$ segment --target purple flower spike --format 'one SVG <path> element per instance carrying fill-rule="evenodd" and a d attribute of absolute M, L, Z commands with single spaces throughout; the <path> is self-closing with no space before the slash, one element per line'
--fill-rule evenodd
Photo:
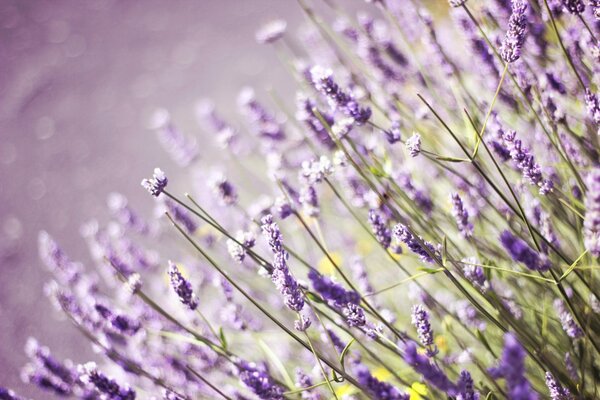
<path fill-rule="evenodd" d="M 506 230 L 501 233 L 500 240 L 501 242 L 507 252 L 515 261 L 523 263 L 528 269 L 536 271 L 544 272 L 549 270 L 551 265 L 548 261 L 541 258 L 539 253 L 536 252 L 532 249 L 523 241 L 515 236 L 507 230 Z"/>
<path fill-rule="evenodd" d="M 271 278 L 277 288 L 284 298 L 284 302 L 288 308 L 299 313 L 303 308 L 305 303 L 303 295 L 297 282 L 291 273 L 287 264 L 289 256 L 287 252 L 283 247 L 282 236 L 278 226 L 274 221 L 272 215 L 268 214 L 262 218 L 261 223 L 263 234 L 267 239 L 274 254 L 273 269 Z"/>
<path fill-rule="evenodd" d="M 550 372 L 546 372 L 545 377 L 545 381 L 547 386 L 549 390 L 550 400 L 572 400 L 573 398 L 569 390 L 563 387 L 556 381 L 554 377 Z"/>
<path fill-rule="evenodd" d="M 469 216 L 468 212 L 465 208 L 462 200 L 457 193 L 451 194 L 452 209 L 452 213 L 457 223 L 459 230 L 463 236 L 467 238 L 472 236 L 473 232 L 473 225 L 469 221 Z"/>
<path fill-rule="evenodd" d="M 394 227 L 394 234 L 396 238 L 407 245 L 411 251 L 415 253 L 420 256 L 421 260 L 431 263 L 433 263 L 433 258 L 428 253 L 437 254 L 435 247 L 430 243 L 426 241 L 419 237 L 419 238 L 425 245 L 429 251 L 428 252 L 423 248 L 419 242 L 408 229 L 405 225 L 399 224 Z"/>
<path fill-rule="evenodd" d="M 410 138 L 406 140 L 406 147 L 411 157 L 416 157 L 420 154 L 421 150 L 421 136 L 417 133 L 413 133 L 413 134 Z"/>
<path fill-rule="evenodd" d="M 80 365 L 78 369 L 82 381 L 91 385 L 101 394 L 112 400 L 134 400 L 136 397 L 136 392 L 128 386 L 121 386 L 114 380 L 100 372 L 94 362 L 91 362 L 84 365 Z"/>
<path fill-rule="evenodd" d="M 160 169 L 156 168 L 153 174 L 153 178 L 149 179 L 143 179 L 141 183 L 142 187 L 144 187 L 152 196 L 157 197 L 163 192 L 165 187 L 167 186 L 168 180 L 164 172 Z"/>
<path fill-rule="evenodd" d="M 600 125 L 600 101 L 599 97 L 588 88 L 586 88 L 585 95 L 585 100 L 587 109 L 590 117 L 595 123 L 595 124 Z"/>
<path fill-rule="evenodd" d="M 391 241 L 391 231 L 387 226 L 384 218 L 381 213 L 373 209 L 369 210 L 369 221 L 373 233 L 378 242 L 386 249 L 390 247 Z"/>
<path fill-rule="evenodd" d="M 569 337 L 575 339 L 583 337 L 584 333 L 577 323 L 575 321 L 572 314 L 566 309 L 565 305 L 561 299 L 555 299 L 553 305 L 559 318 L 561 322 L 562 327 Z"/>
<path fill-rule="evenodd" d="M 192 310 L 195 310 L 199 304 L 198 299 L 194 293 L 191 283 L 186 279 L 182 275 L 176 265 L 170 261 L 169 262 L 168 272 L 171 281 L 171 285 L 175 291 L 179 298 L 182 303 L 187 306 Z"/>
<path fill-rule="evenodd" d="M 586 178 L 586 184 L 588 187 L 588 191 L 586 195 L 585 203 L 586 211 L 583 229 L 585 248 L 595 257 L 600 256 L 600 168 L 593 168 L 588 174 Z"/>
<path fill-rule="evenodd" d="M 512 0 L 512 13 L 510 17 L 508 29 L 500 49 L 500 53 L 503 60 L 507 63 L 512 63 L 519 59 L 521 54 L 521 48 L 525 41 L 527 26 L 527 3 L 523 0 Z"/>
<path fill-rule="evenodd" d="M 516 138 L 516 131 L 508 131 L 503 134 L 503 139 L 512 159 L 527 181 L 531 184 L 539 187 L 539 192 L 541 195 L 545 195 L 551 191 L 553 187 L 553 181 L 543 178 L 541 168 L 536 162 L 534 157 L 528 149 L 524 147 L 521 140 Z"/>
<path fill-rule="evenodd" d="M 339 110 L 349 117 L 353 118 L 357 125 L 361 125 L 365 124 L 371 116 L 371 112 L 370 108 L 364 108 L 360 106 L 353 96 L 345 92 L 333 79 L 333 74 L 331 70 L 323 68 L 319 66 L 315 66 L 310 71 L 311 77 L 316 90 L 323 94 L 328 100 L 331 106 Z"/>
<path fill-rule="evenodd" d="M 270 400 L 284 400 L 283 389 L 277 385 L 265 369 L 259 369 L 256 364 L 243 361 L 238 363 L 238 375 L 243 384 L 247 387 L 261 399 Z"/>
<path fill-rule="evenodd" d="M 429 314 L 422 305 L 418 304 L 412 307 L 411 321 L 417 330 L 417 333 L 422 345 L 428 348 L 427 351 L 427 355 L 432 358 L 438 351 L 434 344 L 433 331 L 431 327 L 430 321 Z"/>
<path fill-rule="evenodd" d="M 583 1 L 584 0 L 562 0 L 563 5 L 566 10 L 570 13 L 575 15 L 579 15 L 583 13 L 585 10 L 585 5 Z"/>
<path fill-rule="evenodd" d="M 506 382 L 506 386 L 509 393 L 509 398 L 513 400 L 538 400 L 538 395 L 531 387 L 530 383 L 525 376 L 525 352 L 516 337 L 511 332 L 504 335 L 504 347 L 501 359 L 497 367 L 490 369 L 490 374 L 495 378 L 505 378 Z"/>
<path fill-rule="evenodd" d="M 374 399 L 379 400 L 409 400 L 410 396 L 408 394 L 400 392 L 398 389 L 388 383 L 381 381 L 374 377 L 366 366 L 362 364 L 358 364 L 355 368 L 355 373 L 359 383 L 368 390 L 368 394 Z"/>
<path fill-rule="evenodd" d="M 436 365 L 430 362 L 429 358 L 418 353 L 416 343 L 412 341 L 407 341 L 404 351 L 404 361 L 408 364 L 418 373 L 422 375 L 426 381 L 448 395 L 452 396 L 456 395 L 457 391 L 456 385 L 454 385 L 440 368 Z"/>
<path fill-rule="evenodd" d="M 474 389 L 474 383 L 470 373 L 464 369 L 460 374 L 458 383 L 457 384 L 459 392 L 456 398 L 458 400 L 479 400 L 480 396 Z"/>

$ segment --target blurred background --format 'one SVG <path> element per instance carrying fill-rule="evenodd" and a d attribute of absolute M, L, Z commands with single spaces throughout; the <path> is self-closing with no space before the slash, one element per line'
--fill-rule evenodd
<path fill-rule="evenodd" d="M 114 190 L 125 194 L 135 208 L 149 215 L 154 204 L 138 183 L 157 166 L 173 171 L 177 168 L 159 145 L 155 134 L 147 129 L 150 114 L 159 107 L 167 108 L 180 129 L 203 144 L 214 140 L 204 137 L 194 118 L 194 104 L 200 97 L 212 97 L 226 117 L 236 115 L 236 96 L 241 86 L 250 84 L 262 92 L 269 85 L 282 88 L 288 80 L 272 49 L 255 43 L 254 32 L 263 23 L 277 17 L 286 19 L 293 29 L 304 17 L 295 1 L 269 0 L 136 1 L 88 0 L 0 0 L 0 371 L 0 383 L 32 398 L 48 398 L 47 394 L 21 382 L 19 373 L 26 360 L 23 349 L 27 336 L 35 336 L 58 355 L 80 363 L 94 357 L 89 346 L 76 330 L 56 312 L 43 294 L 43 285 L 51 277 L 38 259 L 37 236 L 40 229 L 48 230 L 74 260 L 89 261 L 87 246 L 79 234 L 80 225 L 92 218 L 106 219 L 106 196 Z"/>

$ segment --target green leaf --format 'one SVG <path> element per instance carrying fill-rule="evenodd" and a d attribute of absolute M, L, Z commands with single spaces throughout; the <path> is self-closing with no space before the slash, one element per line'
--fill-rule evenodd
<path fill-rule="evenodd" d="M 228 346 L 227 340 L 226 340 L 223 328 L 224 327 L 220 327 L 219 330 L 219 338 L 221 345 L 223 348 L 223 349 L 227 350 Z"/>
<path fill-rule="evenodd" d="M 447 265 L 447 240 L 445 234 L 443 238 L 442 257 L 442 264 L 445 268 Z"/>
<path fill-rule="evenodd" d="M 351 345 L 354 343 L 355 339 L 353 338 L 344 348 L 340 356 L 340 358 L 339 360 L 341 365 L 342 371 L 346 372 L 345 371 L 344 359 Z"/>
<path fill-rule="evenodd" d="M 476 335 L 479 340 L 487 350 L 497 358 L 496 354 L 495 353 L 492 349 L 487 340 L 483 334 L 478 328 L 476 331 Z"/>
<path fill-rule="evenodd" d="M 436 156 L 435 158 L 438 160 L 443 161 L 452 162 L 454 163 L 471 162 L 471 160 L 466 158 L 461 158 L 446 156 Z"/>
<path fill-rule="evenodd" d="M 573 271 L 580 260 L 587 254 L 588 250 L 585 250 L 571 265 L 559 279 L 558 281 L 560 282 L 565 278 Z"/>
<path fill-rule="evenodd" d="M 321 304 L 324 304 L 324 302 L 322 298 L 314 293 L 310 291 L 306 291 L 305 293 L 307 297 L 308 297 L 310 301 Z"/>

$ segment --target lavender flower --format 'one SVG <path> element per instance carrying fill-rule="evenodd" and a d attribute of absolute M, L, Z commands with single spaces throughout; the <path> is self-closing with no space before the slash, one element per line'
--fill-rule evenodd
<path fill-rule="evenodd" d="M 563 387 L 556 381 L 554 377 L 550 372 L 546 372 L 545 377 L 545 381 L 547 386 L 549 390 L 550 400 L 572 400 L 573 398 L 568 389 Z"/>
<path fill-rule="evenodd" d="M 474 389 L 474 383 L 470 373 L 464 369 L 460 374 L 458 383 L 457 384 L 459 392 L 456 398 L 458 400 L 479 400 L 480 396 Z"/>
<path fill-rule="evenodd" d="M 193 234 L 196 230 L 198 226 L 196 222 L 190 213 L 185 208 L 181 206 L 176 202 L 169 199 L 165 199 L 164 204 L 165 208 L 173 219 L 183 226 L 188 233 Z"/>
<path fill-rule="evenodd" d="M 98 370 L 96 364 L 92 362 L 79 366 L 78 370 L 82 381 L 93 386 L 100 394 L 107 396 L 108 399 L 115 400 L 134 400 L 136 397 L 136 392 L 128 386 L 121 386 L 114 380 L 108 377 Z"/>
<path fill-rule="evenodd" d="M 213 191 L 218 198 L 223 204 L 228 206 L 236 203 L 237 199 L 237 193 L 234 186 L 223 176 L 219 174 L 211 180 L 210 185 Z"/>
<path fill-rule="evenodd" d="M 284 400 L 283 389 L 279 386 L 278 386 L 270 376 L 266 370 L 258 368 L 256 364 L 243 361 L 237 363 L 238 375 L 240 381 L 261 399 L 268 400 Z"/>
<path fill-rule="evenodd" d="M 449 0 L 449 3 L 451 7 L 459 7 L 463 5 L 468 1 L 466 0 Z"/>
<path fill-rule="evenodd" d="M 539 254 L 532 249 L 523 241 L 515 236 L 507 230 L 504 230 L 500 236 L 500 240 L 506 251 L 515 261 L 523 263 L 527 268 L 531 270 L 544 272 L 549 270 L 551 265 L 548 261 L 541 258 Z"/>
<path fill-rule="evenodd" d="M 430 324 L 429 317 L 429 313 L 425 309 L 423 305 L 419 304 L 413 306 L 412 310 L 411 319 L 412 323 L 415 327 L 420 341 L 423 346 L 427 347 L 427 354 L 430 358 L 437 354 L 438 350 L 434 343 L 433 331 Z"/>
<path fill-rule="evenodd" d="M 314 384 L 311 378 L 306 374 L 298 367 L 295 372 L 296 380 L 296 385 L 298 388 L 307 389 L 301 392 L 301 396 L 303 400 L 322 400 L 322 396 L 315 390 L 309 388 Z"/>
<path fill-rule="evenodd" d="M 183 277 L 178 268 L 173 262 L 169 261 L 168 274 L 170 277 L 171 285 L 178 296 L 181 302 L 192 310 L 195 310 L 199 304 L 198 299 L 195 294 L 189 281 Z"/>
<path fill-rule="evenodd" d="M 277 19 L 264 24 L 257 32 L 255 36 L 256 40 L 259 44 L 265 44 L 272 43 L 282 38 L 286 30 L 287 24 L 285 20 Z"/>
<path fill-rule="evenodd" d="M 470 257 L 462 260 L 463 264 L 463 273 L 465 277 L 469 281 L 482 292 L 486 292 L 490 286 L 485 275 L 483 268 L 477 264 L 479 263 L 476 257 Z"/>
<path fill-rule="evenodd" d="M 367 389 L 368 393 L 373 399 L 380 400 L 409 400 L 410 396 L 408 394 L 400 392 L 398 389 L 388 383 L 379 380 L 373 376 L 366 366 L 362 364 L 358 364 L 355 368 L 355 372 L 358 382 Z"/>
<path fill-rule="evenodd" d="M 516 337 L 511 333 L 504 334 L 504 347 L 501 360 L 497 367 L 490 369 L 491 375 L 495 378 L 505 378 L 508 393 L 511 399 L 516 400 L 537 400 L 539 395 L 532 389 L 530 384 L 525 375 L 525 352 Z"/>
<path fill-rule="evenodd" d="M 96 303 L 94 307 L 97 312 L 101 315 L 103 319 L 110 323 L 110 326 L 120 333 L 125 335 L 132 336 L 136 334 L 142 326 L 138 321 L 134 320 L 123 314 L 114 312 L 106 306 L 100 303 Z"/>
<path fill-rule="evenodd" d="M 366 323 L 366 319 L 363 308 L 353 303 L 347 303 L 342 309 L 342 313 L 346 319 L 349 326 L 354 327 L 363 327 Z"/>
<path fill-rule="evenodd" d="M 600 20 L 600 0 L 589 0 L 589 6 L 592 8 L 593 14 L 596 19 L 596 20 Z"/>
<path fill-rule="evenodd" d="M 391 232 L 386 223 L 381 213 L 373 209 L 369 210 L 369 221 L 373 233 L 378 242 L 386 249 L 390 247 L 391 241 Z"/>
<path fill-rule="evenodd" d="M 421 150 L 421 135 L 415 132 L 410 138 L 406 140 L 406 147 L 411 157 L 416 157 L 420 154 Z"/>
<path fill-rule="evenodd" d="M 331 138 L 327 129 L 320 120 L 315 112 L 316 106 L 315 102 L 311 100 L 303 94 L 299 93 L 297 96 L 297 106 L 296 119 L 303 122 L 307 125 L 318 141 L 321 144 L 330 150 L 335 148 L 336 144 Z M 332 116 L 327 113 L 319 112 L 320 115 L 329 127 L 332 127 L 334 120 Z"/>
<path fill-rule="evenodd" d="M 326 300 L 330 301 L 341 307 L 349 303 L 357 305 L 360 303 L 360 296 L 356 291 L 347 290 L 339 284 L 334 282 L 329 278 L 325 277 L 312 268 L 307 275 L 310 280 L 314 289 Z"/>
<path fill-rule="evenodd" d="M 554 299 L 553 305 L 558 316 L 561 322 L 562 327 L 569 337 L 575 339 L 583 337 L 584 333 L 577 323 L 574 319 L 573 316 L 565 306 L 565 305 L 561 299 Z"/>
<path fill-rule="evenodd" d="M 527 148 L 524 148 L 521 140 L 516 138 L 516 131 L 509 131 L 504 133 L 503 138 L 506 146 L 509 151 L 511 157 L 525 178 L 531 184 L 539 187 L 539 192 L 542 196 L 548 193 L 553 189 L 553 181 L 543 178 L 541 168 L 536 162 L 533 156 Z"/>
<path fill-rule="evenodd" d="M 585 203 L 586 211 L 583 229 L 585 248 L 595 257 L 600 256 L 600 168 L 593 168 L 588 174 L 586 178 L 586 184 L 588 187 L 588 191 L 586 195 Z"/>
<path fill-rule="evenodd" d="M 25 400 L 25 399 L 17 395 L 11 390 L 7 389 L 3 387 L 0 387 L 0 400 Z"/>
<path fill-rule="evenodd" d="M 340 110 L 346 115 L 353 118 L 358 125 L 363 125 L 368 121 L 371 115 L 371 108 L 364 108 L 360 106 L 352 96 L 343 91 L 333 79 L 333 75 L 332 71 L 315 65 L 310 71 L 311 76 L 316 90 L 322 93 L 328 100 L 333 107 Z"/>
<path fill-rule="evenodd" d="M 410 250 L 420 256 L 421 260 L 431 263 L 434 261 L 430 254 L 437 255 L 437 251 L 433 245 L 419 237 L 420 241 L 423 242 L 429 251 L 425 250 L 405 225 L 401 224 L 397 224 L 394 228 L 393 231 L 396 238 L 407 245 Z"/>
<path fill-rule="evenodd" d="M 285 305 L 294 311 L 299 312 L 304 308 L 304 300 L 303 295 L 297 282 L 289 270 L 287 263 L 289 256 L 287 252 L 283 247 L 282 236 L 278 226 L 273 220 L 272 215 L 268 214 L 261 219 L 261 227 L 263 234 L 267 239 L 274 254 L 273 271 L 271 277 L 277 288 L 283 296 Z"/>
<path fill-rule="evenodd" d="M 597 94 L 593 93 L 590 88 L 586 88 L 585 95 L 585 101 L 588 113 L 590 117 L 594 122 L 595 124 L 600 125 L 600 100 Z"/>
<path fill-rule="evenodd" d="M 400 121 L 396 120 L 394 120 L 391 125 L 392 126 L 388 129 L 383 131 L 384 134 L 389 144 L 393 144 L 400 141 L 402 137 L 401 132 L 401 125 Z"/>
<path fill-rule="evenodd" d="M 562 0 L 563 5 L 566 10 L 570 13 L 576 15 L 582 14 L 585 10 L 585 5 L 583 1 L 584 0 Z"/>
<path fill-rule="evenodd" d="M 142 187 L 144 187 L 152 196 L 157 197 L 163 192 L 165 187 L 167 186 L 168 180 L 166 176 L 162 170 L 158 168 L 155 168 L 153 178 L 149 179 L 143 179 L 141 183 Z"/>
<path fill-rule="evenodd" d="M 521 54 L 521 48 L 525 41 L 527 26 L 527 3 L 523 0 L 512 0 L 512 13 L 510 17 L 508 29 L 500 49 L 500 53 L 503 60 L 507 63 L 512 63 L 519 59 Z"/>
<path fill-rule="evenodd" d="M 412 341 L 408 341 L 405 346 L 404 351 L 404 361 L 408 364 L 427 381 L 432 385 L 448 395 L 453 396 L 457 394 L 457 389 L 456 385 L 452 383 L 443 371 L 436 365 L 430 362 L 428 358 L 418 353 L 416 343 Z"/>
<path fill-rule="evenodd" d="M 473 230 L 473 225 L 469 221 L 469 216 L 468 212 L 465 208 L 463 202 L 458 193 L 451 193 L 452 213 L 455 218 L 460 231 L 463 236 L 467 238 L 472 236 Z"/>

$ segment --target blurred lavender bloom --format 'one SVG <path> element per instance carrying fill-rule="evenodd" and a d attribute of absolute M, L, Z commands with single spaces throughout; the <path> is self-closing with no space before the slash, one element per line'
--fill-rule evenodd
<path fill-rule="evenodd" d="M 318 198 L 316 190 L 313 185 L 303 185 L 300 194 L 299 201 L 302 206 L 304 213 L 310 217 L 317 218 L 320 213 Z"/>
<path fill-rule="evenodd" d="M 111 400 L 135 400 L 136 396 L 136 392 L 128 386 L 119 385 L 115 380 L 105 375 L 99 370 L 94 362 L 90 362 L 79 366 L 78 371 L 80 375 L 80 378 L 84 383 L 92 385 L 99 393 L 104 395 Z"/>
<path fill-rule="evenodd" d="M 394 120 L 391 125 L 392 126 L 388 129 L 383 131 L 384 134 L 389 144 L 393 144 L 400 141 L 402 137 L 401 132 L 401 125 L 400 121 L 396 120 Z"/>
<path fill-rule="evenodd" d="M 433 331 L 431 327 L 429 314 L 421 304 L 412 306 L 411 321 L 417 330 L 417 333 L 421 344 L 427 348 L 427 356 L 432 357 L 438 353 L 438 350 L 434 343 Z"/>
<path fill-rule="evenodd" d="M 294 311 L 299 312 L 303 309 L 305 302 L 299 286 L 296 280 L 292 275 L 288 267 L 287 262 L 289 256 L 287 252 L 283 247 L 282 236 L 278 226 L 274 221 L 272 215 L 268 214 L 261 219 L 261 228 L 264 236 L 268 241 L 274 256 L 272 279 L 280 293 L 283 295 L 286 306 Z"/>
<path fill-rule="evenodd" d="M 411 137 L 406 140 L 406 147 L 411 157 L 416 157 L 420 154 L 421 150 L 421 135 L 415 132 Z"/>
<path fill-rule="evenodd" d="M 515 236 L 510 231 L 506 230 L 500 234 L 500 240 L 506 251 L 515 261 L 523 263 L 528 269 L 536 271 L 544 272 L 549 270 L 551 265 L 548 260 L 542 259 L 539 254 L 532 249 L 523 241 Z"/>
<path fill-rule="evenodd" d="M 106 306 L 96 301 L 94 308 L 103 319 L 110 323 L 110 326 L 120 333 L 126 335 L 131 336 L 136 334 L 141 328 L 141 324 L 137 321 L 125 315 L 120 313 L 114 312 Z"/>
<path fill-rule="evenodd" d="M 297 106 L 296 119 L 306 124 L 314 135 L 318 142 L 330 150 L 335 148 L 336 144 L 331 138 L 327 129 L 318 117 L 315 111 L 317 106 L 315 102 L 311 100 L 305 95 L 301 93 L 298 93 L 297 98 Z M 334 123 L 334 118 L 327 113 L 318 111 L 320 115 L 330 128 L 331 128 Z"/>
<path fill-rule="evenodd" d="M 318 160 L 307 160 L 303 161 L 301 166 L 301 170 L 299 174 L 301 180 L 305 183 L 309 185 L 320 183 L 334 173 L 333 166 L 329 158 L 325 156 L 321 156 Z"/>
<path fill-rule="evenodd" d="M 489 289 L 490 285 L 486 278 L 484 270 L 481 266 L 477 265 L 479 262 L 476 257 L 471 257 L 462 259 L 463 265 L 463 273 L 465 277 L 469 281 L 482 292 L 485 293 Z"/>
<path fill-rule="evenodd" d="M 50 352 L 49 348 L 40 345 L 36 339 L 29 337 L 26 343 L 25 352 L 37 368 L 42 368 L 58 378 L 67 385 L 73 385 L 77 378 L 77 374 L 70 361 L 63 363 L 54 358 Z"/>
<path fill-rule="evenodd" d="M 212 130 L 217 135 L 216 140 L 222 148 L 228 148 L 236 153 L 237 149 L 233 147 L 239 141 L 238 132 L 228 124 L 218 115 L 212 102 L 208 99 L 203 99 L 198 102 L 195 109 L 197 117 L 202 125 L 203 123 L 207 128 Z"/>
<path fill-rule="evenodd" d="M 81 265 L 71 261 L 64 251 L 62 249 L 47 232 L 41 231 L 38 236 L 38 250 L 40 257 L 48 269 L 55 274 L 60 281 L 65 284 L 72 285 L 78 282 L 81 278 Z"/>
<path fill-rule="evenodd" d="M 585 5 L 583 1 L 584 0 L 562 0 L 563 5 L 564 7 L 569 13 L 577 15 L 582 14 L 585 10 Z"/>
<path fill-rule="evenodd" d="M 305 373 L 298 367 L 295 372 L 296 379 L 295 383 L 297 388 L 306 389 L 302 391 L 301 396 L 303 400 L 322 400 L 323 398 L 317 391 L 312 389 L 307 389 L 309 388 L 314 385 L 313 380 Z"/>
<path fill-rule="evenodd" d="M 446 375 L 437 365 L 432 363 L 427 357 L 418 353 L 416 343 L 412 341 L 408 341 L 405 346 L 404 351 L 404 361 L 408 364 L 418 373 L 422 375 L 425 380 L 430 384 L 445 393 L 451 396 L 456 395 L 458 391 L 456 385 L 452 383 Z"/>
<path fill-rule="evenodd" d="M 546 372 L 545 377 L 546 386 L 548 387 L 550 398 L 552 400 L 572 400 L 573 398 L 570 392 L 567 388 L 561 386 L 550 372 Z"/>
<path fill-rule="evenodd" d="M 168 180 L 164 172 L 158 168 L 154 168 L 153 178 L 147 179 L 143 179 L 141 183 L 142 187 L 144 187 L 152 196 L 157 197 L 163 192 L 165 187 L 167 186 Z"/>
<path fill-rule="evenodd" d="M 597 94 L 593 93 L 590 88 L 586 88 L 585 95 L 585 101 L 588 113 L 590 117 L 596 125 L 600 125 L 600 100 Z"/>
<path fill-rule="evenodd" d="M 184 398 L 169 390 L 165 390 L 163 398 L 163 400 L 184 400 Z"/>
<path fill-rule="evenodd" d="M 583 331 L 574 319 L 573 316 L 565 306 L 564 302 L 560 299 L 554 299 L 553 305 L 558 316 L 561 322 L 562 327 L 569 337 L 576 339 L 585 336 Z"/>
<path fill-rule="evenodd" d="M 312 268 L 307 275 L 310 280 L 314 289 L 326 300 L 330 301 L 341 307 L 349 303 L 358 305 L 360 302 L 360 296 L 356 291 L 347 290 L 341 285 L 332 281 L 331 279 L 322 275 Z"/>
<path fill-rule="evenodd" d="M 255 35 L 256 41 L 260 44 L 265 44 L 272 43 L 278 40 L 283 37 L 287 27 L 286 21 L 281 19 L 276 19 L 265 24 L 257 31 Z"/>
<path fill-rule="evenodd" d="M 507 148 L 510 152 L 511 157 L 516 164 L 518 168 L 522 173 L 525 179 L 531 184 L 539 187 L 539 192 L 541 195 L 545 195 L 551 191 L 553 187 L 553 183 L 551 180 L 543 178 L 541 167 L 536 162 L 534 157 L 527 148 L 524 148 L 521 140 L 516 138 L 516 131 L 509 131 L 504 133 L 503 139 Z"/>
<path fill-rule="evenodd" d="M 448 0 L 451 7 L 459 7 L 466 3 L 468 1 L 466 0 Z"/>
<path fill-rule="evenodd" d="M 242 383 L 261 399 L 268 400 L 284 400 L 284 390 L 278 385 L 277 385 L 265 369 L 259 368 L 256 364 L 243 361 L 237 363 L 237 374 Z"/>
<path fill-rule="evenodd" d="M 592 9 L 594 17 L 595 17 L 597 21 L 600 20 L 600 0 L 589 0 L 589 4 Z"/>
<path fill-rule="evenodd" d="M 378 211 L 372 208 L 369 212 L 369 221 L 373 233 L 378 242 L 386 249 L 390 247 L 392 237 L 391 236 L 391 232 L 382 214 Z"/>
<path fill-rule="evenodd" d="M 526 354 L 516 337 L 511 333 L 504 334 L 504 349 L 498 366 L 490 369 L 490 374 L 495 378 L 505 378 L 507 390 L 511 399 L 516 400 L 537 400 L 538 396 L 531 386 L 525 375 L 525 358 Z"/>
<path fill-rule="evenodd" d="M 323 94 L 328 100 L 333 108 L 338 109 L 348 116 L 354 119 L 357 125 L 362 125 L 366 123 L 371 116 L 371 112 L 370 108 L 362 108 L 352 95 L 347 94 L 333 79 L 331 70 L 326 69 L 319 66 L 315 66 L 310 71 L 311 77 L 316 90 Z"/>
<path fill-rule="evenodd" d="M 150 229 L 148 225 L 128 204 L 127 198 L 121 194 L 112 192 L 108 197 L 107 201 L 109 209 L 110 209 L 119 221 L 124 226 L 144 235 L 149 233 Z"/>
<path fill-rule="evenodd" d="M 178 165 L 185 167 L 189 165 L 198 158 L 199 153 L 197 141 L 186 138 L 175 126 L 172 121 L 168 111 L 162 109 L 155 112 L 152 118 L 151 126 L 157 133 L 159 141 L 165 150 Z"/>
<path fill-rule="evenodd" d="M 421 260 L 431 263 L 434 261 L 430 254 L 437 255 L 437 251 L 433 245 L 419 237 L 420 241 L 423 242 L 429 251 L 425 250 L 405 225 L 401 224 L 397 224 L 394 228 L 393 231 L 396 238 L 407 245 L 410 250 L 420 256 Z"/>
<path fill-rule="evenodd" d="M 372 375 L 368 368 L 365 365 L 358 363 L 354 369 L 356 376 L 358 382 L 367 389 L 369 395 L 376 400 L 409 400 L 410 395 L 403 393 L 398 389 L 386 382 L 381 381 Z"/>
<path fill-rule="evenodd" d="M 50 392 L 61 397 L 67 397 L 73 394 L 73 384 L 68 384 L 51 374 L 28 363 L 23 369 L 21 373 L 21 378 L 24 382 L 32 384 L 45 391 Z"/>
<path fill-rule="evenodd" d="M 349 326 L 354 327 L 363 327 L 366 323 L 366 319 L 364 311 L 361 307 L 356 304 L 352 303 L 347 303 L 342 309 L 342 313 L 346 319 Z"/>
<path fill-rule="evenodd" d="M 458 193 L 451 193 L 452 213 L 457 223 L 459 230 L 464 237 L 468 238 L 472 236 L 473 232 L 473 224 L 469 222 L 469 216 L 468 212 L 465 208 L 463 202 Z"/>
<path fill-rule="evenodd" d="M 171 285 L 175 292 L 178 296 L 181 302 L 192 310 L 194 310 L 198 307 L 199 303 L 198 299 L 193 291 L 191 283 L 186 279 L 183 276 L 174 262 L 168 261 L 168 270 L 167 272 L 170 278 Z"/>
<path fill-rule="evenodd" d="M 243 246 L 230 239 L 227 240 L 227 249 L 231 257 L 238 263 L 242 263 L 247 253 L 246 249 L 251 248 L 255 245 L 255 238 L 253 233 L 251 232 L 238 231 L 235 238 L 239 243 L 243 244 Z"/>
<path fill-rule="evenodd" d="M 527 29 L 527 14 L 528 4 L 523 0 L 512 0 L 512 13 L 509 20 L 509 25 L 500 50 L 501 58 L 507 63 L 512 63 L 519 59 L 521 54 L 521 48 L 524 43 Z"/>
<path fill-rule="evenodd" d="M 479 400 L 480 396 L 474 389 L 474 383 L 470 373 L 464 369 L 460 374 L 459 379 L 457 383 L 459 393 L 457 395 L 456 400 Z"/>
<path fill-rule="evenodd" d="M 220 174 L 216 174 L 211 180 L 209 184 L 213 192 L 217 197 L 222 204 L 227 206 L 235 204 L 237 201 L 238 196 L 235 187 L 228 181 L 226 177 Z"/>
<path fill-rule="evenodd" d="M 0 386 L 0 400 L 24 400 L 26 399 L 19 396 L 14 392 L 13 391 Z"/>
<path fill-rule="evenodd" d="M 415 203 L 419 209 L 428 215 L 433 211 L 433 203 L 429 195 L 424 191 L 416 187 L 410 175 L 402 172 L 397 175 L 396 179 L 398 183 L 405 192 Z"/>
<path fill-rule="evenodd" d="M 167 210 L 173 219 L 179 223 L 185 228 L 188 233 L 193 234 L 196 230 L 198 226 L 196 222 L 188 211 L 177 203 L 169 199 L 165 199 L 164 204 Z"/>
<path fill-rule="evenodd" d="M 262 137 L 278 142 L 285 139 L 286 135 L 282 127 L 279 123 L 263 106 L 256 98 L 253 88 L 245 87 L 240 93 L 238 97 L 238 103 L 243 113 L 248 119 L 252 125 L 252 128 Z"/>

